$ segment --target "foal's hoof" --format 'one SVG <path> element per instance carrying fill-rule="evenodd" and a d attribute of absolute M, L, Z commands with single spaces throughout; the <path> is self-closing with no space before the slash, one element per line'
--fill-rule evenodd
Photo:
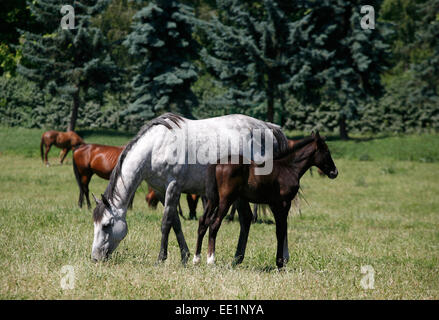
<path fill-rule="evenodd" d="M 210 265 L 214 265 L 215 263 L 215 255 L 213 254 L 209 256 L 208 254 L 207 260 L 207 264 Z"/>
<path fill-rule="evenodd" d="M 201 256 L 199 255 L 194 255 L 193 261 L 192 261 L 194 265 L 199 265 L 201 261 Z"/>
<path fill-rule="evenodd" d="M 167 255 L 159 254 L 158 258 L 155 264 L 157 266 L 163 264 L 167 258 Z"/>

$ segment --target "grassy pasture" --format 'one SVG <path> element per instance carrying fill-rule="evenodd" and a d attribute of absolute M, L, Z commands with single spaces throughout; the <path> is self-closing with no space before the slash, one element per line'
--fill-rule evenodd
<path fill-rule="evenodd" d="M 39 158 L 39 142 L 42 131 L 0 127 L 0 299 L 306 299 L 439 299 L 439 135 L 388 137 L 341 142 L 327 137 L 340 173 L 336 181 L 307 173 L 301 181 L 305 200 L 300 201 L 302 214 L 294 213 L 289 216 L 288 236 L 291 258 L 285 271 L 279 273 L 275 267 L 275 225 L 267 223 L 252 224 L 245 260 L 242 265 L 232 269 L 231 264 L 239 232 L 239 222 L 223 223 L 218 235 L 216 258 L 217 264 L 212 267 L 206 265 L 206 241 L 203 247 L 203 260 L 200 266 L 182 266 L 175 236 L 171 231 L 168 261 L 160 265 L 155 264 L 160 244 L 161 207 L 156 211 L 147 209 L 144 200 L 146 185 L 142 185 L 137 192 L 133 210 L 128 212 L 129 233 L 108 262 L 94 264 L 90 258 L 93 230 L 91 211 L 77 208 L 78 192 L 71 165 L 71 154 L 63 166 L 57 165 L 58 148 L 50 152 L 51 168 L 44 167 Z M 88 142 L 123 145 L 132 135 L 112 132 L 84 131 L 83 135 Z M 185 236 L 192 254 L 195 248 L 197 221 L 182 221 Z M 73 266 L 75 275 L 74 289 L 66 290 L 61 289 L 62 266 Z M 361 273 L 361 266 L 370 265 L 374 270 L 374 289 L 365 290 L 360 283 L 366 275 Z M 94 176 L 90 186 L 92 193 L 101 194 L 108 183 Z M 188 206 L 181 200 L 186 216 Z"/>

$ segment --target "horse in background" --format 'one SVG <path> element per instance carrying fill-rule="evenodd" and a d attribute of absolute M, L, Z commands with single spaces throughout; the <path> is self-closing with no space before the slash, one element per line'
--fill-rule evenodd
<path fill-rule="evenodd" d="M 85 144 L 74 150 L 73 155 L 73 168 L 76 180 L 78 184 L 80 192 L 78 203 L 79 207 L 82 208 L 84 197 L 84 195 L 86 199 L 89 210 L 91 207 L 89 196 L 89 184 L 94 173 L 95 174 L 104 179 L 109 180 L 112 172 L 124 147 L 95 144 Z"/>
<path fill-rule="evenodd" d="M 277 244 L 276 264 L 278 268 L 283 268 L 289 258 L 287 235 L 287 218 L 291 203 L 299 191 L 300 185 L 300 179 L 310 167 L 317 166 L 331 179 L 336 179 L 338 171 L 334 163 L 327 145 L 317 132 L 309 137 L 298 141 L 290 148 L 273 161 L 273 168 L 270 174 L 264 175 L 257 175 L 256 170 L 258 166 L 253 160 L 249 164 L 245 164 L 241 155 L 239 164 L 234 164 L 229 161 L 219 161 L 215 164 L 209 166 L 206 178 L 206 195 L 208 199 L 207 205 L 203 215 L 200 219 L 198 233 L 196 252 L 193 260 L 195 264 L 200 262 L 200 257 L 203 237 L 209 227 L 209 239 L 207 260 L 208 264 L 213 264 L 215 260 L 214 256 L 216 236 L 219 230 L 222 220 L 227 213 L 229 208 L 236 200 L 257 203 L 268 204 L 275 217 Z M 243 262 L 248 233 L 238 245 L 241 254 L 235 257 L 234 265 Z M 251 216 L 251 211 L 247 204 L 247 216 Z"/>
<path fill-rule="evenodd" d="M 69 151 L 81 145 L 85 144 L 84 140 L 77 134 L 73 131 L 63 132 L 51 130 L 43 133 L 41 140 L 40 146 L 41 158 L 43 162 L 46 166 L 49 166 L 48 158 L 48 154 L 52 145 L 62 149 L 60 156 L 60 163 L 62 164 Z M 43 150 L 45 146 L 45 151 Z"/>
<path fill-rule="evenodd" d="M 189 211 L 189 220 L 196 220 L 196 210 L 197 206 L 200 196 L 195 194 L 187 194 L 186 197 L 188 205 Z M 148 208 L 149 207 L 153 209 L 156 209 L 159 201 L 160 201 L 156 194 L 156 192 L 152 188 L 148 186 L 148 194 L 147 194 L 145 199 L 148 204 Z M 183 219 L 186 219 L 183 214 L 180 203 L 178 203 L 177 210 L 179 214 L 179 215 L 183 217 Z"/>

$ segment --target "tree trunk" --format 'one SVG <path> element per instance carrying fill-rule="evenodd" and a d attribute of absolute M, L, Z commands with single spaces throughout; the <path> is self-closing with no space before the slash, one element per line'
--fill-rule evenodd
<path fill-rule="evenodd" d="M 68 126 L 67 131 L 73 131 L 75 128 L 78 115 L 79 105 L 80 105 L 79 90 L 72 95 L 73 101 L 72 108 L 69 125 Z"/>
<path fill-rule="evenodd" d="M 267 121 L 269 122 L 273 122 L 274 120 L 274 98 L 272 90 L 271 92 L 267 92 Z"/>
<path fill-rule="evenodd" d="M 339 123 L 339 127 L 340 135 L 341 140 L 347 140 L 349 139 L 348 132 L 346 126 L 346 118 L 344 115 L 340 115 Z"/>

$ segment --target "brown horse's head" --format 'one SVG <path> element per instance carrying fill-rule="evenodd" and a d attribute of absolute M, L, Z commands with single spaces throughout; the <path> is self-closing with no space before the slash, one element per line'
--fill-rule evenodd
<path fill-rule="evenodd" d="M 314 165 L 318 167 L 321 171 L 331 179 L 335 179 L 338 174 L 338 170 L 335 165 L 330 153 L 329 149 L 325 141 L 325 139 L 320 136 L 319 132 L 313 133 L 312 132 L 312 136 L 314 139 L 316 147 L 316 150 L 314 154 Z"/>

